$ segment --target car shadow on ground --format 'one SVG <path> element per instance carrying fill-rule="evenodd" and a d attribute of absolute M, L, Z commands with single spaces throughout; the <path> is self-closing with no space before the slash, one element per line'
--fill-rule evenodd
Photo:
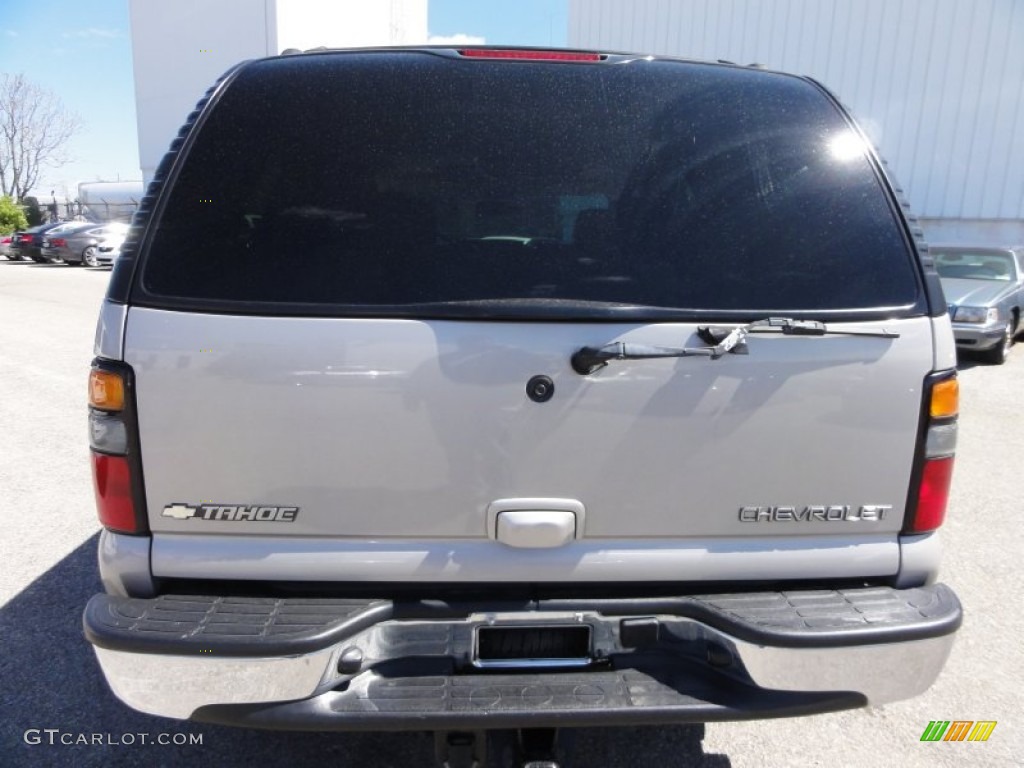
<path fill-rule="evenodd" d="M 42 765 L 107 766 L 206 765 L 229 766 L 297 766 L 319 763 L 376 768 L 434 766 L 434 736 L 422 732 L 341 734 L 256 731 L 162 719 L 138 713 L 122 705 L 108 689 L 81 628 L 82 609 L 91 596 L 101 590 L 96 566 L 97 533 L 0 608 L 0 744 L 1 764 L 11 768 Z M 730 760 L 725 755 L 708 755 L 703 752 L 704 725 L 674 727 L 581 729 L 564 732 L 560 745 L 562 766 L 629 766 L 652 760 L 668 765 L 729 768 Z M 141 733 L 152 743 L 165 733 L 180 742 L 182 738 L 201 738 L 201 744 L 142 744 Z"/>
<path fill-rule="evenodd" d="M 957 369 L 961 371 L 970 370 L 977 367 L 986 368 L 998 368 L 999 366 L 988 362 L 982 359 L 977 353 L 965 352 L 957 352 Z M 1011 352 L 1011 356 L 1017 353 L 1016 346 L 1022 346 L 1022 342 L 1017 341 L 1014 351 Z"/>
<path fill-rule="evenodd" d="M 978 367 L 986 367 L 986 364 L 979 359 L 970 356 L 970 354 L 958 353 L 956 366 L 958 370 L 969 370 Z"/>

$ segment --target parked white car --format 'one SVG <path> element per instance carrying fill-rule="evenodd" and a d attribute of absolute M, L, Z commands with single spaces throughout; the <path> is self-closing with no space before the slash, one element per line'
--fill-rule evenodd
<path fill-rule="evenodd" d="M 111 266 L 120 254 L 120 248 L 125 239 L 127 232 L 127 227 L 122 228 L 118 227 L 110 230 L 106 237 L 98 243 L 95 258 L 97 266 Z"/>

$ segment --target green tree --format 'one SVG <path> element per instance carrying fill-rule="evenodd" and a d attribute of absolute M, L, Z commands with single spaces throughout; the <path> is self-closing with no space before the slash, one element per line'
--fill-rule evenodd
<path fill-rule="evenodd" d="M 34 227 L 45 222 L 45 217 L 39 205 L 37 198 L 33 196 L 28 196 L 23 198 L 23 204 L 28 225 Z"/>
<path fill-rule="evenodd" d="M 25 214 L 10 196 L 2 196 L 0 199 L 0 234 L 8 234 L 14 231 L 27 228 L 28 224 Z"/>

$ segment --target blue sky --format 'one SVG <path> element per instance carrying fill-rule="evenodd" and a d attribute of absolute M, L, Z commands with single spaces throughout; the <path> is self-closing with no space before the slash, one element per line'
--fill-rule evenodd
<path fill-rule="evenodd" d="M 531 45 L 560 47 L 566 45 L 568 24 L 567 0 L 464 0 L 428 0 L 428 25 L 431 36 L 447 36 L 462 34 L 484 37 L 488 44 Z"/>
<path fill-rule="evenodd" d="M 22 73 L 31 81 L 55 92 L 67 108 L 80 116 L 83 126 L 68 150 L 78 161 L 57 169 L 44 169 L 36 192 L 47 197 L 51 189 L 56 189 L 59 200 L 66 185 L 72 199 L 76 193 L 75 183 L 100 178 L 118 179 L 140 178 L 136 138 L 134 92 L 127 6 L 127 0 L 93 0 L 89 2 L 8 0 L 0 17 L 0 73 Z"/>
<path fill-rule="evenodd" d="M 0 15 L 0 73 L 22 73 L 30 80 L 55 92 L 67 108 L 80 116 L 83 127 L 68 149 L 75 161 L 55 169 L 44 169 L 35 193 L 48 199 L 52 189 L 60 200 L 66 193 L 74 199 L 79 181 L 141 179 L 138 162 L 128 0 L 5 0 Z M 428 29 L 431 36 L 446 38 L 457 36 L 481 38 L 490 44 L 542 45 L 565 46 L 567 34 L 567 0 L 428 0 Z M 174 2 L 170 0 L 149 0 L 153 2 Z"/>

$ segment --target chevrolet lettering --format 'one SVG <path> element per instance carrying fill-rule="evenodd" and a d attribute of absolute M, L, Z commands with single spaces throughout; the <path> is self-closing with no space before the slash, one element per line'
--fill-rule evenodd
<path fill-rule="evenodd" d="M 806 506 L 802 507 L 782 506 L 742 506 L 739 511 L 739 521 L 747 523 L 790 522 L 832 522 L 855 521 L 880 522 L 885 519 L 892 509 L 892 505 L 866 505 L 858 507 L 843 505 L 833 505 L 829 506 Z"/>

